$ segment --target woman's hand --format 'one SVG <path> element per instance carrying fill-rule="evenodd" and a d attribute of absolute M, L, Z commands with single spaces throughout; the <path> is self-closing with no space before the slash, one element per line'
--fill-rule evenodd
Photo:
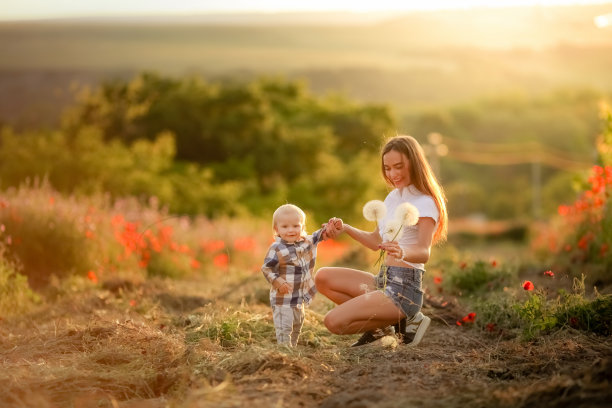
<path fill-rule="evenodd" d="M 322 225 L 326 228 L 326 234 L 328 238 L 334 239 L 341 234 L 344 230 L 344 225 L 342 220 L 338 218 L 332 217 L 328 222 L 328 223 Z"/>
<path fill-rule="evenodd" d="M 389 242 L 384 242 L 379 245 L 379 248 L 383 250 L 389 255 L 393 256 L 397 259 L 402 260 L 404 256 L 404 252 L 403 250 L 396 241 L 391 241 Z"/>

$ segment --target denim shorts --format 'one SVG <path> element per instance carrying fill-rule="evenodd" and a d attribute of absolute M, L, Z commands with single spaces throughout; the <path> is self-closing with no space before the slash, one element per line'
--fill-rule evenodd
<path fill-rule="evenodd" d="M 382 265 L 379 274 L 374 278 L 376 288 L 382 290 L 405 315 L 410 318 L 420 311 L 423 303 L 422 278 L 424 271 L 419 269 L 406 267 L 390 266 Z"/>

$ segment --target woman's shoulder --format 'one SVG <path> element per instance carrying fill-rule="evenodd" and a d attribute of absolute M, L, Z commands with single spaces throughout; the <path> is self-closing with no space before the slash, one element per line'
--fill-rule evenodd
<path fill-rule="evenodd" d="M 431 195 L 424 193 L 420 191 L 413 186 L 411 186 L 403 191 L 402 197 L 404 200 L 414 205 L 419 211 L 422 216 L 432 216 L 437 219 L 439 212 L 436 203 L 434 199 Z"/>

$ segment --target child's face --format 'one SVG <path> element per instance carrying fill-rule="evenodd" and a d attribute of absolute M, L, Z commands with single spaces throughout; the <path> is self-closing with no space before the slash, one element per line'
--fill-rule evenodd
<path fill-rule="evenodd" d="M 274 229 L 278 236 L 289 243 L 293 243 L 298 240 L 301 236 L 303 225 L 300 217 L 298 213 L 292 211 L 290 212 L 285 212 L 278 215 L 276 222 L 274 226 Z"/>

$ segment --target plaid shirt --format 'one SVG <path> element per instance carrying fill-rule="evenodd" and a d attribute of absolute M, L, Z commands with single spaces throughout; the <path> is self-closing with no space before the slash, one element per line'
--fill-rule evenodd
<path fill-rule="evenodd" d="M 303 303 L 309 304 L 316 292 L 313 276 L 313 271 L 315 266 L 317 245 L 322 239 L 323 229 L 319 229 L 309 236 L 304 237 L 294 243 L 289 243 L 277 237 L 274 243 L 270 246 L 261 269 L 265 277 L 271 284 L 280 277 L 284 279 L 292 288 L 288 294 L 278 294 L 273 285 L 270 290 L 270 305 L 282 305 L 297 306 Z"/>

